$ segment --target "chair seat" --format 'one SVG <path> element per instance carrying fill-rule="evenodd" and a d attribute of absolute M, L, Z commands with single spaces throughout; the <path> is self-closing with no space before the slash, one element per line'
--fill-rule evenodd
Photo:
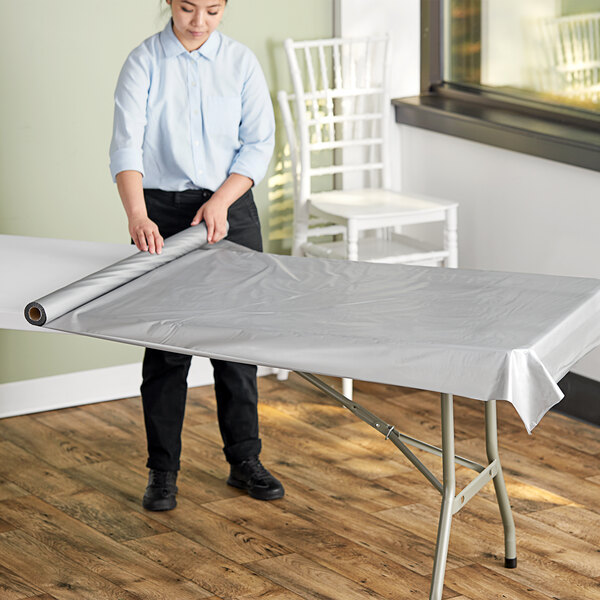
<path fill-rule="evenodd" d="M 338 190 L 311 194 L 309 200 L 312 211 L 324 217 L 330 216 L 345 220 L 352 219 L 358 222 L 362 220 L 373 220 L 374 218 L 391 219 L 397 218 L 410 220 L 430 213 L 432 220 L 445 220 L 445 211 L 458 205 L 457 203 L 415 194 L 400 193 L 378 188 L 369 188 L 354 190 Z"/>
<path fill-rule="evenodd" d="M 404 235 L 394 235 L 392 240 L 366 237 L 358 241 L 358 260 L 372 262 L 428 265 L 435 266 L 448 257 L 448 252 L 433 245 Z M 302 245 L 301 249 L 306 256 L 337 259 L 347 259 L 347 244 L 343 241 L 323 243 L 312 243 L 308 242 Z"/>

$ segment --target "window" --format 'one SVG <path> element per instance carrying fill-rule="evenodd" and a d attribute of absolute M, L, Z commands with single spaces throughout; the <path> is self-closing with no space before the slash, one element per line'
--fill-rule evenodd
<path fill-rule="evenodd" d="M 422 0 L 422 54 L 421 95 L 417 97 L 394 100 L 397 121 L 600 171 L 600 0 L 437 0 Z"/>

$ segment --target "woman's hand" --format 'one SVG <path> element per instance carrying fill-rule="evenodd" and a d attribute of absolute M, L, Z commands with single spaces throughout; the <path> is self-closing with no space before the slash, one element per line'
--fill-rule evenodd
<path fill-rule="evenodd" d="M 148 251 L 152 254 L 156 253 L 161 254 L 164 244 L 164 240 L 160 233 L 157 225 L 146 216 L 142 217 L 137 217 L 129 219 L 129 233 L 137 248 L 142 251 Z"/>
<path fill-rule="evenodd" d="M 201 206 L 191 223 L 192 226 L 198 225 L 204 219 L 208 233 L 207 240 L 209 244 L 217 243 L 227 235 L 227 221 L 228 209 L 231 203 L 224 198 L 215 193 L 212 197 Z"/>

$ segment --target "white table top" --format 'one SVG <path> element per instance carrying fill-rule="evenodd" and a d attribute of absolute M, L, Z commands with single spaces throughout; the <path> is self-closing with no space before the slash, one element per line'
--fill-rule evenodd
<path fill-rule="evenodd" d="M 127 244 L 117 244 L 6 235 L 0 235 L 0 310 L 0 328 L 4 329 L 41 331 L 40 329 L 29 324 L 23 316 L 24 307 L 30 301 L 117 261 L 132 255 L 137 251 L 135 247 Z"/>

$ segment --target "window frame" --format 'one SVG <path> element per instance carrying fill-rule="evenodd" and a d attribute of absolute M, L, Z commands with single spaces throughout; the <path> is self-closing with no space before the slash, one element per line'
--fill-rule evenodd
<path fill-rule="evenodd" d="M 443 0 L 421 0 L 421 79 L 419 96 L 392 99 L 397 122 L 438 132 L 597 171 L 600 171 L 600 115 L 540 101 L 519 90 L 515 95 L 484 87 L 476 88 L 445 82 L 443 78 Z"/>

